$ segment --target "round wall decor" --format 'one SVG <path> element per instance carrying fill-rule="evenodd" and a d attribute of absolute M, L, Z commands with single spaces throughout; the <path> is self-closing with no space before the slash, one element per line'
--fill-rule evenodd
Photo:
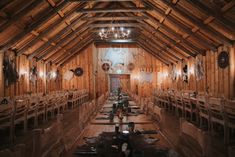
<path fill-rule="evenodd" d="M 217 59 L 219 67 L 224 69 L 225 68 L 229 65 L 229 56 L 228 52 L 224 51 L 220 52 L 220 54 L 218 55 L 218 59 Z"/>
<path fill-rule="evenodd" d="M 80 67 L 79 67 L 74 70 L 74 74 L 77 76 L 82 76 L 83 74 L 83 69 Z"/>
<path fill-rule="evenodd" d="M 133 63 L 129 63 L 128 66 L 127 66 L 129 71 L 130 71 L 134 70 L 135 66 Z"/>
<path fill-rule="evenodd" d="M 110 67 L 111 66 L 107 63 L 103 63 L 102 65 L 102 69 L 105 71 L 109 71 Z"/>

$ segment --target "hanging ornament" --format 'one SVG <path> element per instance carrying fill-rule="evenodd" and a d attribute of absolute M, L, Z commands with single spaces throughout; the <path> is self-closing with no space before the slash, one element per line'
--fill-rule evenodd
<path fill-rule="evenodd" d="M 29 78 L 32 83 L 35 84 L 37 79 L 37 68 L 38 67 L 34 66 L 30 69 L 30 74 Z"/>
<path fill-rule="evenodd" d="M 224 51 L 222 51 L 219 55 L 217 60 L 219 67 L 223 69 L 227 67 L 229 64 L 229 56 L 228 52 Z"/>
<path fill-rule="evenodd" d="M 64 74 L 64 79 L 68 81 L 72 79 L 74 75 L 73 71 L 69 70 L 70 71 L 66 71 Z"/>
<path fill-rule="evenodd" d="M 107 72 L 108 70 L 109 72 L 110 67 L 109 63 L 103 63 L 102 65 L 102 69 Z"/>
<path fill-rule="evenodd" d="M 188 67 L 186 63 L 183 68 L 183 73 L 182 78 L 184 82 L 188 83 Z"/>
<path fill-rule="evenodd" d="M 127 67 L 129 71 L 130 71 L 134 70 L 135 66 L 133 63 L 129 63 Z"/>
<path fill-rule="evenodd" d="M 172 68 L 169 74 L 171 79 L 174 81 L 174 79 L 175 81 L 177 77 L 176 66 L 174 63 L 172 66 Z"/>
<path fill-rule="evenodd" d="M 83 69 L 80 67 L 76 68 L 74 71 L 74 75 L 78 76 L 78 77 L 83 75 Z"/>
<path fill-rule="evenodd" d="M 198 81 L 202 79 L 203 79 L 204 75 L 203 61 L 198 58 L 196 58 L 195 64 L 194 68 L 195 66 L 195 73 L 197 82 Z"/>

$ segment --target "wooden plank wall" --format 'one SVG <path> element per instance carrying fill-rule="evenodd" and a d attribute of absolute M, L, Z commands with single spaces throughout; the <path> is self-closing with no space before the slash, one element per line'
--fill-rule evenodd
<path fill-rule="evenodd" d="M 4 80 L 3 68 L 0 68 L 0 87 L 1 89 L 0 96 L 8 96 L 21 95 L 29 93 L 29 92 L 34 93 L 41 92 L 45 92 L 46 86 L 46 73 L 45 64 L 42 62 L 36 62 L 35 59 L 31 60 L 28 60 L 27 57 L 28 56 L 22 55 L 18 57 L 16 57 L 16 66 L 19 76 L 19 81 L 7 87 L 5 87 Z M 37 80 L 35 83 L 35 85 L 29 78 L 29 73 L 30 69 L 33 65 L 37 67 L 38 75 Z M 2 61 L 3 61 L 4 54 L 2 53 L 1 52 L 0 59 L 0 66 L 3 67 Z M 39 73 L 42 73 L 42 75 L 39 75 Z"/>
<path fill-rule="evenodd" d="M 235 46 L 227 47 L 229 46 L 223 46 L 219 47 L 217 52 L 206 51 L 206 56 L 197 55 L 199 56 L 196 56 L 200 58 L 203 60 L 205 75 L 203 79 L 197 82 L 195 77 L 194 70 L 194 66 L 195 58 L 189 58 L 187 62 L 189 66 L 189 83 L 186 83 L 182 81 L 182 77 L 180 76 L 174 81 L 171 80 L 168 76 L 171 67 L 167 67 L 163 65 L 163 67 L 160 67 L 160 73 L 166 73 L 166 76 L 162 78 L 162 83 L 157 82 L 159 83 L 158 84 L 157 88 L 167 89 L 184 90 L 192 90 L 200 92 L 205 92 L 208 87 L 209 94 L 212 96 L 218 97 L 235 98 L 235 81 L 234 77 L 235 71 L 235 57 L 234 59 L 235 53 Z M 230 64 L 227 68 L 223 69 L 219 68 L 218 64 L 217 63 L 217 58 L 219 54 L 222 50 L 228 51 L 230 56 Z M 181 73 L 181 68 L 182 70 L 183 63 L 179 63 L 176 67 L 178 73 Z"/>
<path fill-rule="evenodd" d="M 115 74 L 116 72 L 114 71 L 104 72 L 101 67 L 105 60 L 109 59 L 112 63 L 113 65 L 116 60 L 120 60 L 120 62 L 124 63 L 124 68 L 125 69 L 126 69 L 126 65 L 130 63 L 134 63 L 135 67 L 135 68 L 132 72 L 126 71 L 124 69 L 124 72 L 123 74 L 130 74 L 130 83 L 131 91 L 137 93 L 142 96 L 149 96 L 151 95 L 153 90 L 156 85 L 157 76 L 156 76 L 158 64 L 161 64 L 161 62 L 157 60 L 151 55 L 147 53 L 142 49 L 134 45 L 114 45 L 110 46 L 104 45 L 100 45 L 97 47 L 99 56 L 98 58 L 99 62 L 98 67 L 98 72 L 99 80 L 98 91 L 109 90 L 109 73 Z M 150 83 L 144 82 L 140 80 L 140 76 L 139 76 L 141 72 L 149 72 L 153 74 L 153 81 Z M 114 53 L 120 53 L 120 56 L 115 54 L 113 55 L 108 54 L 113 52 Z"/>
<path fill-rule="evenodd" d="M 92 94 L 94 89 L 93 84 L 93 52 L 94 50 L 93 45 L 92 43 L 89 47 L 82 51 L 82 52 L 69 62 L 63 66 L 61 70 L 62 74 L 63 74 L 67 71 L 71 70 L 72 69 L 74 70 L 75 68 L 80 67 L 82 68 L 84 72 L 82 76 L 78 77 L 74 76 L 71 80 L 66 80 L 62 78 L 62 89 L 67 90 L 83 89 L 87 89 L 88 90 L 90 94 Z M 63 78 L 63 75 L 62 76 Z"/>

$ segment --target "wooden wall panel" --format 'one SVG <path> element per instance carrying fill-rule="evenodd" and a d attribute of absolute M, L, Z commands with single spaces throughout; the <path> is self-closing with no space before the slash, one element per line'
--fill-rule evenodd
<path fill-rule="evenodd" d="M 235 72 L 235 60 L 234 56 L 235 46 L 222 46 L 218 48 L 218 51 L 214 52 L 210 51 L 206 51 L 206 56 L 197 55 L 199 56 L 196 56 L 203 60 L 204 68 L 205 75 L 203 79 L 198 81 L 196 80 L 194 70 L 194 66 L 195 58 L 189 58 L 188 62 L 189 68 L 189 83 L 186 83 L 182 81 L 182 75 L 178 76 L 177 80 L 173 81 L 168 77 L 166 77 L 162 78 L 162 83 L 161 81 L 156 84 L 158 84 L 157 88 L 166 89 L 171 88 L 169 89 L 180 90 L 191 90 L 205 93 L 208 88 L 209 94 L 209 95 L 217 97 L 235 98 L 234 90 L 235 86 L 234 74 Z M 229 53 L 230 58 L 230 62 L 229 66 L 224 69 L 219 68 L 217 61 L 218 54 L 222 51 L 228 51 Z M 171 73 L 169 69 L 165 68 L 167 66 L 161 65 L 164 66 L 159 68 L 161 74 L 167 73 L 167 74 Z M 178 73 L 181 73 L 182 65 L 182 63 L 178 63 L 180 64 L 176 65 Z M 171 83 L 166 83 L 169 82 Z"/>
<path fill-rule="evenodd" d="M 63 66 L 61 70 L 62 74 L 66 73 L 65 72 L 70 70 L 73 69 L 73 70 L 78 67 L 84 68 L 83 69 L 84 72 L 83 75 L 79 77 L 75 76 L 70 80 L 67 80 L 63 79 L 63 74 L 62 76 L 62 89 L 67 90 L 83 89 L 87 89 L 90 93 L 92 97 L 93 95 L 92 96 L 93 90 L 93 52 L 94 50 L 93 45 L 92 43 L 89 47 L 82 51 L 82 52 L 69 62 Z"/>

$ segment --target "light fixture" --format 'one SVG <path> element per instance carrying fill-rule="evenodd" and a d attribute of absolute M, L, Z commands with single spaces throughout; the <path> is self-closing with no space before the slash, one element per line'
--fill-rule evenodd
<path fill-rule="evenodd" d="M 115 39 L 127 39 L 129 36 L 131 32 L 131 30 L 123 27 L 117 27 L 111 26 L 113 27 L 105 28 L 100 29 L 100 30 L 98 34 L 102 40 Z"/>

